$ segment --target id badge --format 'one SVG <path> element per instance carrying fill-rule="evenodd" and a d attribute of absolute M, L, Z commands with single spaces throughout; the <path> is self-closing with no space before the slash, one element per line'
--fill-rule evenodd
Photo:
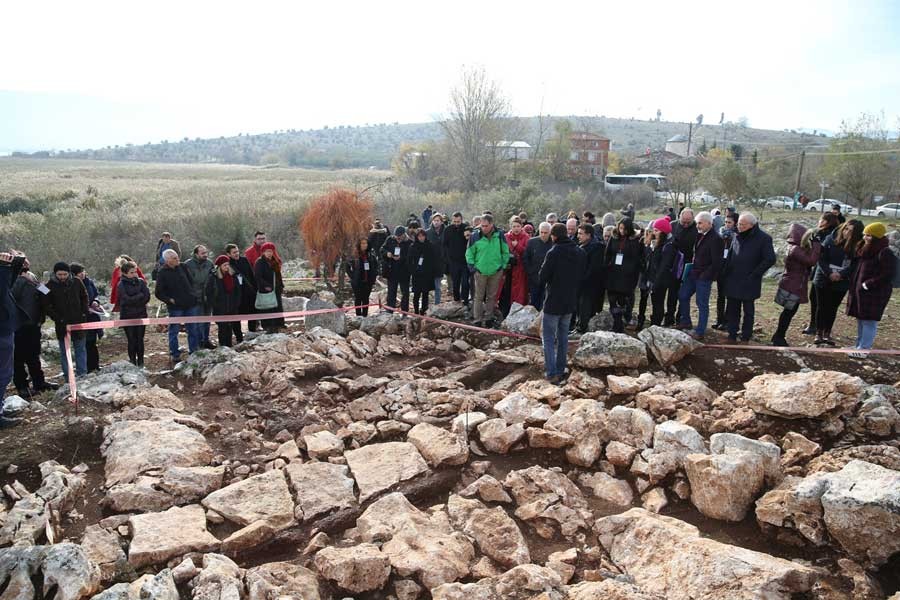
<path fill-rule="evenodd" d="M 49 289 L 45 284 L 42 283 L 37 286 L 37 290 L 41 293 L 45 295 L 49 294 L 50 290 Z"/>
<path fill-rule="evenodd" d="M 363 266 L 365 271 L 369 271 L 370 270 L 370 266 L 368 261 L 367 261 L 363 263 Z"/>
<path fill-rule="evenodd" d="M 420 257 L 418 260 L 418 266 L 422 266 L 423 265 L 424 257 Z"/>
<path fill-rule="evenodd" d="M 394 256 L 400 256 L 401 250 L 402 249 L 398 246 L 394 248 Z"/>
<path fill-rule="evenodd" d="M 615 266 L 619 266 L 623 265 L 624 258 L 624 254 L 622 253 L 617 253 L 615 259 Z"/>
<path fill-rule="evenodd" d="M 241 274 L 238 274 L 237 277 L 238 284 L 241 285 L 243 284 L 243 278 Z"/>
<path fill-rule="evenodd" d="M 729 248 L 725 248 L 724 251 L 723 258 L 726 259 L 728 258 L 729 252 Z"/>

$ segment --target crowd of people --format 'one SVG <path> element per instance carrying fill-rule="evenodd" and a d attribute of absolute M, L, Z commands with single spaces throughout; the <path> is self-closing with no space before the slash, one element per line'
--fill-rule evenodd
<path fill-rule="evenodd" d="M 440 304 L 445 276 L 452 299 L 465 305 L 467 316 L 477 325 L 492 329 L 508 314 L 513 304 L 531 305 L 541 312 L 546 378 L 558 383 L 567 377 L 566 352 L 570 335 L 588 332 L 591 320 L 608 304 L 614 332 L 643 328 L 648 323 L 686 330 L 696 339 L 704 339 L 709 324 L 712 287 L 717 287 L 714 329 L 726 331 L 729 342 L 750 341 L 755 327 L 755 303 L 761 297 L 763 277 L 777 260 L 773 242 L 752 213 L 666 209 L 661 217 L 639 225 L 632 204 L 615 215 L 607 212 L 599 222 L 592 213 L 549 214 L 536 227 L 524 212 L 513 217 L 504 231 L 489 210 L 467 222 L 459 211 L 447 217 L 430 207 L 391 231 L 378 219 L 343 266 L 350 277 L 357 314 L 364 317 L 379 274 L 387 283 L 386 311 L 410 312 L 425 315 L 432 295 Z M 801 304 L 810 304 L 810 321 L 804 333 L 814 335 L 815 345 L 834 346 L 832 331 L 840 305 L 847 296 L 847 314 L 857 319 L 857 336 L 851 357 L 866 358 L 894 287 L 900 287 L 900 231 L 888 232 L 884 224 L 847 220 L 836 207 L 809 230 L 796 223 L 789 228 L 784 268 L 774 301 L 783 308 L 771 344 L 786 347 L 788 329 Z M 58 262 L 47 282 L 39 281 L 24 253 L 12 251 L 0 255 L 0 391 L 13 381 L 18 394 L 26 397 L 52 388 L 41 367 L 41 327 L 47 317 L 54 321 L 63 373 L 69 372 L 64 343 L 67 326 L 100 320 L 105 313 L 98 301 L 98 289 L 81 264 Z M 256 231 L 253 243 L 242 253 L 236 244 L 228 244 L 216 258 L 200 243 L 183 262 L 181 245 L 166 231 L 158 241 L 151 277 L 154 294 L 171 317 L 224 316 L 282 312 L 283 260 L 264 232 Z M 123 255 L 115 259 L 109 299 L 122 320 L 147 318 L 152 286 L 133 258 Z M 70 334 L 74 373 L 79 377 L 100 367 L 97 341 L 103 330 L 74 331 Z M 130 362 L 144 366 L 144 325 L 124 326 Z M 188 352 L 214 347 L 209 323 L 187 323 Z M 226 347 L 243 340 L 241 321 L 217 321 L 217 343 Z M 183 325 L 168 325 L 168 349 L 173 366 L 182 356 L 178 335 Z M 248 322 L 248 330 L 274 332 L 285 325 L 282 318 Z"/>

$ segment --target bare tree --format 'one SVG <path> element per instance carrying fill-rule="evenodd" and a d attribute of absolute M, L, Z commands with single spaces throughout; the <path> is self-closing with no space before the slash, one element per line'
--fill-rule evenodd
<path fill-rule="evenodd" d="M 440 124 L 450 145 L 452 159 L 463 189 L 467 191 L 479 190 L 491 184 L 497 169 L 497 142 L 503 139 L 510 121 L 510 104 L 496 83 L 488 78 L 483 68 L 464 69 L 459 85 L 451 90 L 449 115 Z"/>

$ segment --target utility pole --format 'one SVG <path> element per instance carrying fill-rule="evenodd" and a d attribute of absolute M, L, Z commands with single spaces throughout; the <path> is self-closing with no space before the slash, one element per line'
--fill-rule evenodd
<path fill-rule="evenodd" d="M 799 200 L 800 196 L 801 182 L 805 160 L 805 150 L 801 151 L 797 174 L 795 186 L 794 200 L 795 206 Z"/>
<path fill-rule="evenodd" d="M 692 128 L 693 122 L 689 122 L 689 131 L 688 142 L 687 146 L 686 157 L 690 157 L 691 144 L 692 134 Z"/>

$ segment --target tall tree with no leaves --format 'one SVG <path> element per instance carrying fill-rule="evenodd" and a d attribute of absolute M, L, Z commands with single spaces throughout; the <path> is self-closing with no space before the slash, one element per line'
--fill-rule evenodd
<path fill-rule="evenodd" d="M 496 173 L 498 160 L 497 143 L 503 139 L 510 121 L 510 104 L 495 81 L 489 80 L 483 68 L 465 69 L 458 85 L 451 90 L 449 116 L 440 123 L 451 149 L 451 159 L 462 188 L 467 191 L 479 190 L 491 184 Z"/>
<path fill-rule="evenodd" d="M 830 143 L 830 153 L 826 156 L 825 167 L 826 176 L 832 180 L 834 188 L 846 194 L 851 203 L 860 208 L 872 203 L 872 199 L 875 194 L 889 195 L 892 191 L 896 176 L 888 156 L 884 151 L 896 146 L 891 140 L 884 122 L 884 115 L 863 113 L 855 123 L 843 122 L 841 133 Z"/>
<path fill-rule="evenodd" d="M 343 304 L 346 273 L 346 263 L 355 253 L 357 243 L 362 239 L 366 238 L 372 224 L 373 202 L 370 196 L 365 192 L 360 193 L 344 188 L 337 188 L 313 199 L 300 221 L 300 232 L 312 265 L 317 269 L 323 265 L 329 270 L 340 260 L 337 287 L 333 288 L 328 279 L 325 284 L 334 291 L 338 305 Z"/>

